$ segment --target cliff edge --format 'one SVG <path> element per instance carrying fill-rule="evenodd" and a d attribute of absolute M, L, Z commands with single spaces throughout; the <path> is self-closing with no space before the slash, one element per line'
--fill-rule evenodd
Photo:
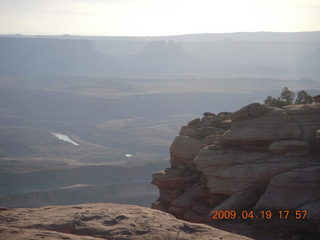
<path fill-rule="evenodd" d="M 154 173 L 152 183 L 158 186 L 160 193 L 158 200 L 152 204 L 152 208 L 161 210 L 172 214 L 180 219 L 200 223 L 209 222 L 213 224 L 223 221 L 247 220 L 254 226 L 281 232 L 284 236 L 305 233 L 320 234 L 320 103 L 316 102 L 312 104 L 286 106 L 282 109 L 256 103 L 251 104 L 233 113 L 204 113 L 203 118 L 196 118 L 181 128 L 180 134 L 174 140 L 170 148 L 171 160 L 171 167 L 163 171 Z"/>

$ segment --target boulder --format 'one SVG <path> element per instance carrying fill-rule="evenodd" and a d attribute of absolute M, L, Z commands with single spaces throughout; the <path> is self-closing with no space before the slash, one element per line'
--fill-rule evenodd
<path fill-rule="evenodd" d="M 198 180 L 199 176 L 199 173 L 190 171 L 188 172 L 183 171 L 179 169 L 178 169 L 171 168 L 164 171 L 157 172 L 152 175 L 152 181 L 151 183 L 158 186 L 160 195 L 159 198 L 167 202 L 171 202 L 176 199 L 180 196 L 187 190 L 189 189 L 190 185 L 194 184 Z"/>
<path fill-rule="evenodd" d="M 259 117 L 264 114 L 271 111 L 273 109 L 266 105 L 262 105 L 259 103 L 253 103 L 249 105 L 242 108 L 238 111 L 234 112 L 230 117 L 230 118 L 233 122 L 242 120 L 250 118 L 255 118 Z"/>
<path fill-rule="evenodd" d="M 320 232 L 320 210 L 319 205 L 320 207 L 320 200 L 319 200 L 305 204 L 297 209 L 297 211 L 307 211 L 307 219 L 316 226 L 319 232 Z"/>
<path fill-rule="evenodd" d="M 206 116 L 202 118 L 199 124 L 201 128 L 202 127 L 208 127 L 206 126 L 215 127 L 219 127 L 221 122 L 222 122 L 222 118 L 219 116 Z"/>
<path fill-rule="evenodd" d="M 269 151 L 272 153 L 286 153 L 295 156 L 304 156 L 308 154 L 310 145 L 309 142 L 301 140 L 283 140 L 281 141 L 276 141 L 272 143 L 269 147 Z"/>
<path fill-rule="evenodd" d="M 200 118 L 195 118 L 197 119 L 194 119 L 188 123 L 189 128 L 190 127 L 194 127 L 198 126 L 198 125 L 200 122 Z"/>
<path fill-rule="evenodd" d="M 315 133 L 320 127 L 320 105 L 318 104 L 304 104 L 300 105 L 293 105 L 284 107 L 284 109 L 290 121 L 297 122 L 303 131 L 302 139 L 305 140 L 315 140 Z"/>
<path fill-rule="evenodd" d="M 225 142 L 225 141 L 222 136 L 223 135 L 210 135 L 206 137 L 203 140 L 203 142 L 207 145 L 211 145 L 221 141 Z"/>
<path fill-rule="evenodd" d="M 196 165 L 198 170 L 204 171 L 206 169 L 210 167 L 226 166 L 238 164 L 253 163 L 262 160 L 270 159 L 273 155 L 267 152 L 250 152 L 242 150 L 243 151 L 229 149 L 215 150 L 208 148 L 202 148 L 197 157 L 193 161 Z"/>
<path fill-rule="evenodd" d="M 234 113 L 232 119 L 234 119 L 230 130 L 225 133 L 225 139 L 239 145 L 245 145 L 243 144 L 251 145 L 258 142 L 263 143 L 282 140 L 300 140 L 315 141 L 315 133 L 320 127 L 320 105 L 304 104 L 306 105 L 298 105 L 288 106 L 283 109 L 275 108 L 267 108 L 265 113 L 256 118 L 256 116 L 260 114 L 254 114 L 255 117 L 250 117 L 249 113 L 250 105 Z M 245 113 L 247 117 L 243 117 Z"/>
<path fill-rule="evenodd" d="M 242 190 L 234 194 L 222 203 L 213 209 L 215 211 L 226 210 L 233 211 L 231 210 L 238 211 L 238 212 L 244 210 L 252 208 L 258 201 L 260 199 L 261 195 L 261 188 L 257 185 L 251 184 L 246 187 Z"/>
<path fill-rule="evenodd" d="M 204 117 L 211 116 L 217 116 L 213 113 L 209 112 L 204 112 L 203 115 Z"/>
<path fill-rule="evenodd" d="M 191 191 L 187 191 L 180 196 L 174 200 L 172 201 L 172 205 L 177 207 L 184 208 L 191 208 L 191 207 L 196 204 L 192 198 L 192 193 Z"/>
<path fill-rule="evenodd" d="M 320 130 L 317 130 L 316 133 L 316 139 L 319 140 L 320 140 Z"/>
<path fill-rule="evenodd" d="M 319 201 L 320 195 L 320 166 L 313 166 L 311 167 L 294 169 L 290 171 L 287 171 L 277 175 L 272 178 L 265 193 L 258 202 L 254 209 L 283 210 L 302 209 L 304 205 L 307 205 Z M 320 218 L 320 215 L 317 216 Z"/>
<path fill-rule="evenodd" d="M 158 200 L 152 203 L 151 207 L 152 209 L 156 209 L 164 212 L 168 212 L 169 211 L 170 203 L 159 199 Z"/>
<path fill-rule="evenodd" d="M 320 119 L 319 117 L 319 122 L 315 121 L 316 122 L 300 122 L 299 124 L 303 131 L 302 140 L 310 141 L 312 142 L 316 141 L 316 131 L 319 129 L 320 125 Z"/>
<path fill-rule="evenodd" d="M 307 231 L 311 232 L 316 231 L 320 232 L 320 226 L 319 228 L 320 218 L 320 165 L 311 167 L 296 169 L 274 176 L 271 180 L 266 192 L 262 196 L 258 202 L 254 207 L 255 211 L 268 210 L 275 212 L 273 213 L 278 213 L 278 211 L 289 211 L 289 218 L 284 220 L 275 219 L 272 226 L 275 226 L 290 229 L 294 228 L 301 231 Z M 296 215 L 296 211 L 307 211 L 306 215 L 306 219 L 298 219 L 294 221 L 293 219 Z M 263 222 L 259 221 L 260 225 L 264 226 Z"/>
<path fill-rule="evenodd" d="M 221 204 L 225 201 L 230 197 L 229 195 L 217 194 L 212 194 L 212 192 L 210 196 L 209 194 L 208 200 L 207 198 L 205 202 L 210 206 L 211 206 L 211 210 L 212 209 Z"/>
<path fill-rule="evenodd" d="M 182 126 L 179 133 L 179 136 L 184 136 L 191 137 L 193 134 L 193 128 L 192 128 L 188 126 Z"/>
<path fill-rule="evenodd" d="M 271 178 L 276 175 L 290 170 L 296 168 L 301 164 L 293 162 L 295 163 L 269 163 L 249 164 L 233 165 L 227 168 L 222 169 L 213 173 L 212 177 L 208 180 L 207 186 L 212 193 L 230 195 L 230 196 L 240 191 L 245 187 L 251 184 L 267 185 Z"/>
<path fill-rule="evenodd" d="M 192 135 L 194 136 L 202 139 L 208 136 L 213 135 L 221 135 L 225 133 L 224 129 L 213 127 L 207 126 L 205 127 L 197 128 L 193 130 Z"/>
<path fill-rule="evenodd" d="M 2 207 L 0 205 L 0 212 L 3 211 L 8 211 L 9 209 L 10 208 Z"/>
<path fill-rule="evenodd" d="M 248 108 L 249 116 L 252 118 L 257 118 L 273 110 L 272 108 L 264 104 L 262 105 L 259 103 L 253 103 L 247 106 Z"/>
<path fill-rule="evenodd" d="M 317 130 L 316 133 L 316 149 L 319 153 L 320 149 L 320 130 Z"/>
<path fill-rule="evenodd" d="M 293 105 L 285 106 L 283 109 L 285 110 L 286 114 L 291 116 L 299 118 L 300 117 L 307 117 L 311 116 L 312 119 L 315 115 L 320 113 L 320 107 L 319 105 L 307 104 L 301 104 L 299 105 Z"/>
<path fill-rule="evenodd" d="M 172 144 L 170 148 L 171 164 L 172 168 L 191 169 L 195 169 L 195 164 L 194 166 L 193 159 L 197 156 L 198 152 L 206 145 L 203 142 L 203 141 L 185 136 L 180 136 L 176 137 Z"/>
<path fill-rule="evenodd" d="M 227 141 L 223 138 L 223 135 L 210 135 L 203 139 L 203 142 L 208 146 L 204 148 L 208 148 L 212 150 L 222 149 L 228 145 Z"/>
<path fill-rule="evenodd" d="M 231 112 L 221 112 L 216 115 L 219 116 L 224 120 L 229 120 L 231 115 L 234 113 Z"/>
<path fill-rule="evenodd" d="M 158 186 L 163 186 L 167 188 L 171 188 L 175 189 L 179 188 L 183 188 L 187 185 L 191 183 L 197 182 L 200 173 L 194 172 L 189 171 L 187 175 L 186 172 L 176 168 L 170 168 L 163 171 L 160 171 L 152 174 L 152 181 L 151 183 Z"/>
<path fill-rule="evenodd" d="M 320 102 L 320 95 L 317 95 L 313 97 L 313 101 L 316 102 Z"/>
<path fill-rule="evenodd" d="M 225 120 L 221 122 L 219 127 L 225 130 L 225 131 L 230 129 L 231 128 L 232 122 L 229 118 L 228 120 Z"/>
<path fill-rule="evenodd" d="M 203 223 L 207 221 L 207 217 L 203 215 L 198 214 L 191 210 L 187 212 L 183 216 L 185 220 L 195 223 Z"/>
<path fill-rule="evenodd" d="M 302 130 L 297 123 L 292 123 L 270 124 L 259 124 L 255 125 L 248 122 L 246 126 L 240 127 L 233 125 L 230 130 L 225 133 L 224 138 L 225 140 L 233 142 L 244 143 L 248 144 L 248 143 L 252 142 L 261 141 L 260 142 L 281 140 L 290 139 L 301 139 L 302 135 Z"/>
<path fill-rule="evenodd" d="M 192 211 L 200 215 L 206 216 L 211 212 L 211 208 L 205 205 L 201 204 L 197 205 L 195 205 L 192 207 Z"/>
<path fill-rule="evenodd" d="M 185 208 L 179 207 L 172 205 L 168 208 L 167 212 L 173 215 L 179 219 L 182 219 L 184 215 L 188 210 L 189 212 L 189 208 Z"/>

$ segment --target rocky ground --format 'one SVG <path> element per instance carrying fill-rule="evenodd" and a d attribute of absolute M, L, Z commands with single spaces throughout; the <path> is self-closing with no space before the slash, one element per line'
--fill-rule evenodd
<path fill-rule="evenodd" d="M 0 212 L 0 240 L 17 239 L 25 240 L 54 239 L 101 239 L 118 240 L 141 239 L 160 239 L 158 240 L 185 239 L 239 240 L 260 239 L 283 239 L 269 233 L 250 230 L 244 225 L 233 223 L 229 225 L 229 229 L 220 230 L 226 226 L 221 225 L 216 228 L 203 224 L 190 223 L 176 218 L 169 214 L 161 211 L 132 205 L 108 204 L 86 204 L 82 205 L 56 206 L 51 206 L 40 208 L 3 209 Z"/>

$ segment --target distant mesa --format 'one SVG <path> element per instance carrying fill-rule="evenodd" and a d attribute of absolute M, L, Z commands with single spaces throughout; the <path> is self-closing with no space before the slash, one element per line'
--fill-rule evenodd
<path fill-rule="evenodd" d="M 165 73 L 174 73 L 183 72 L 188 73 L 199 67 L 202 62 L 196 57 L 186 52 L 180 43 L 177 43 L 173 41 L 153 41 L 155 42 L 150 42 L 143 48 L 141 52 L 135 55 L 132 55 L 127 58 L 127 64 L 131 67 L 131 71 L 135 72 L 160 74 Z"/>
<path fill-rule="evenodd" d="M 50 76 L 73 75 L 94 75 L 115 74 L 119 75 L 142 74 L 184 74 L 193 73 L 202 74 L 222 72 L 227 73 L 250 73 L 269 74 L 298 73 L 319 74 L 319 46 L 320 32 L 308 33 L 245 33 L 223 34 L 203 34 L 147 38 L 121 37 L 97 37 L 75 36 L 67 34 L 60 36 L 36 36 L 6 35 L 0 36 L 0 76 Z"/>
<path fill-rule="evenodd" d="M 171 57 L 178 58 L 176 57 L 181 57 L 183 55 L 187 55 L 187 54 L 182 47 L 182 45 L 171 40 L 170 42 L 163 41 L 149 42 L 146 46 L 142 51 L 140 55 L 142 57 L 147 57 L 145 58 L 151 57 L 155 57 L 166 58 L 170 59 Z"/>

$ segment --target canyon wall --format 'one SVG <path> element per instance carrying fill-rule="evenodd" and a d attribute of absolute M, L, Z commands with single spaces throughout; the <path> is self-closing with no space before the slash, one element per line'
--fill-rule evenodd
<path fill-rule="evenodd" d="M 180 133 L 173 142 L 170 149 L 171 159 L 171 167 L 163 171 L 154 173 L 152 183 L 158 186 L 160 195 L 157 201 L 153 203 L 152 207 L 172 214 L 178 218 L 193 222 L 216 222 L 234 217 L 241 220 L 248 219 L 255 226 L 292 233 L 301 232 L 320 232 L 320 103 L 316 102 L 312 104 L 287 106 L 282 109 L 274 108 L 256 103 L 251 104 L 233 113 L 222 112 L 216 115 L 208 112 L 201 118 L 194 119 L 181 129 Z"/>

